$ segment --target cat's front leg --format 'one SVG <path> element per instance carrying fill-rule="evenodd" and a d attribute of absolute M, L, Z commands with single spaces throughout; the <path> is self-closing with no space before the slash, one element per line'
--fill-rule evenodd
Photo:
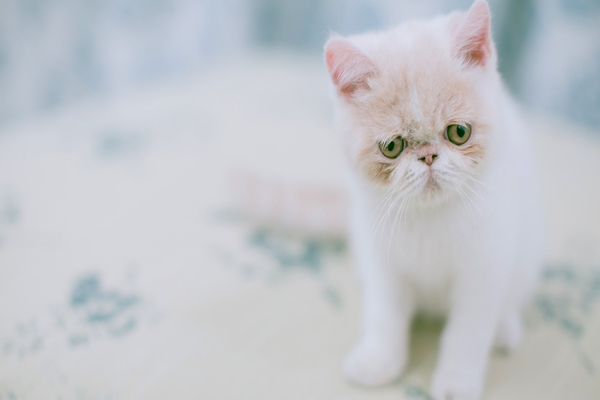
<path fill-rule="evenodd" d="M 436 400 L 477 400 L 481 397 L 490 353 L 505 291 L 506 279 L 498 263 L 487 264 L 479 258 L 485 267 L 477 266 L 471 269 L 468 268 L 456 277 L 449 316 L 442 337 L 438 362 L 432 378 L 431 393 Z"/>
<path fill-rule="evenodd" d="M 343 369 L 347 378 L 357 383 L 370 386 L 381 385 L 392 381 L 400 376 L 407 362 L 408 355 L 410 322 L 413 314 L 413 299 L 409 288 L 398 274 L 398 270 L 387 264 L 378 261 L 376 256 L 370 249 L 363 247 L 357 249 L 356 254 L 361 274 L 361 281 L 363 289 L 363 317 L 362 336 L 345 358 Z"/>

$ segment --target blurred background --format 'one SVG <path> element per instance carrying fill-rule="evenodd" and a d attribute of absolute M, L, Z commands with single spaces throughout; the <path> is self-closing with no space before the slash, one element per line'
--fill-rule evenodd
<path fill-rule="evenodd" d="M 360 291 L 342 229 L 329 236 L 284 232 L 260 225 L 240 213 L 240 203 L 248 203 L 248 192 L 236 190 L 249 182 L 296 195 L 299 203 L 304 189 L 326 189 L 343 197 L 345 178 L 340 143 L 333 133 L 327 75 L 321 49 L 331 31 L 348 34 L 391 27 L 405 20 L 468 9 L 469 0 L 0 0 L 0 400 L 218 399 L 431 400 L 426 389 L 436 358 L 441 324 L 422 321 L 415 323 L 409 368 L 401 380 L 384 388 L 366 391 L 345 382 L 341 375 L 341 359 L 359 335 Z M 542 284 L 526 313 L 527 330 L 522 349 L 512 357 L 492 356 L 485 400 L 600 399 L 600 91 L 600 0 L 490 0 L 501 72 L 509 88 L 526 109 L 537 153 L 547 226 L 547 244 Z M 335 202 L 326 217 L 340 214 Z"/>
<path fill-rule="evenodd" d="M 283 49 L 320 57 L 324 42 L 331 31 L 346 34 L 390 27 L 406 19 L 427 17 L 469 7 L 471 0 L 427 0 L 419 1 L 313 0 L 303 1 L 280 0 L 1 0 L 0 8 L 0 124 L 93 96 L 106 96 L 176 75 L 187 74 L 259 49 Z M 559 115 L 584 125 L 596 126 L 600 125 L 600 1 L 593 0 L 491 0 L 495 37 L 499 53 L 500 69 L 512 91 L 527 105 Z"/>

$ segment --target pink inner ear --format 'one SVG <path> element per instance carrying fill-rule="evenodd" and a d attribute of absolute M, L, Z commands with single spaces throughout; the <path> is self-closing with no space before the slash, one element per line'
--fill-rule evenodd
<path fill-rule="evenodd" d="M 375 72 L 375 67 L 371 60 L 353 45 L 344 39 L 340 38 L 333 38 L 325 45 L 325 57 L 328 70 L 332 81 L 341 95 L 350 96 L 358 88 L 362 86 L 366 86 L 366 78 Z"/>
<path fill-rule="evenodd" d="M 479 0 L 474 3 L 468 12 L 462 24 L 458 29 L 454 38 L 454 53 L 455 57 L 462 60 L 468 65 L 474 65 L 485 66 L 492 53 L 490 17 L 490 11 L 487 1 L 483 0 Z"/>

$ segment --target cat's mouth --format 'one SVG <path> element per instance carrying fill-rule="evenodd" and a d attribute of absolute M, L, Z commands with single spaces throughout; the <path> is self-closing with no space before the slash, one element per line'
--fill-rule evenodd
<path fill-rule="evenodd" d="M 433 175 L 431 172 L 426 179 L 426 181 L 423 188 L 425 190 L 436 190 L 441 189 L 440 185 L 438 181 Z"/>
<path fill-rule="evenodd" d="M 439 180 L 436 176 L 435 171 L 429 170 L 424 175 L 421 181 L 420 187 L 416 189 L 421 194 L 425 196 L 429 197 L 441 192 L 442 188 L 441 184 Z"/>

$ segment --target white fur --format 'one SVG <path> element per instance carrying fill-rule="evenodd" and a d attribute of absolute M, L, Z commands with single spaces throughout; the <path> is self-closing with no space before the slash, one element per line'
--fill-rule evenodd
<path fill-rule="evenodd" d="M 364 299 L 362 336 L 344 360 L 344 372 L 349 379 L 367 385 L 384 384 L 400 376 L 407 362 L 410 324 L 416 312 L 447 316 L 437 364 L 431 383 L 431 394 L 438 400 L 475 400 L 481 397 L 490 350 L 494 344 L 508 350 L 515 349 L 522 335 L 521 312 L 534 287 L 541 263 L 542 241 L 542 222 L 536 178 L 532 162 L 533 152 L 527 138 L 527 130 L 503 87 L 495 66 L 494 48 L 484 67 L 464 67 L 458 74 L 475 88 L 479 110 L 486 122 L 485 151 L 482 162 L 473 165 L 461 159 L 437 130 L 419 133 L 427 146 L 439 156 L 430 168 L 417 160 L 417 153 L 426 147 L 417 147 L 400 155 L 388 185 L 373 180 L 359 167 L 361 159 L 353 146 L 371 146 L 365 131 L 378 124 L 357 112 L 357 105 L 382 83 L 374 78 L 368 82 L 371 89 L 358 89 L 353 98 L 338 91 L 334 97 L 337 128 L 348 151 L 348 172 L 351 189 L 351 241 L 362 284 Z M 397 67 L 395 56 L 410 48 L 418 36 L 425 33 L 436 36 L 444 57 L 453 58 L 450 22 L 467 14 L 454 15 L 401 27 L 388 32 L 351 37 L 347 40 L 371 59 L 382 75 Z M 428 111 L 414 94 L 407 101 L 406 112 L 417 131 L 424 126 Z M 433 193 L 426 192 L 431 179 L 438 181 L 440 189 Z M 372 136 L 391 138 L 398 133 L 377 131 Z M 487 3 L 479 1 L 471 9 L 484 7 L 487 11 Z M 473 140 L 482 140 L 474 125 Z M 407 176 L 413 176 L 410 188 L 406 182 Z M 408 117 L 396 118 L 401 126 Z"/>

